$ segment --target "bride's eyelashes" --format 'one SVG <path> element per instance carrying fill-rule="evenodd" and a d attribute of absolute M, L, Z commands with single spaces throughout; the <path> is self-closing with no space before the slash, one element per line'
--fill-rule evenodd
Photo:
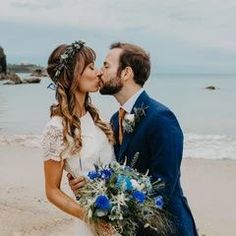
<path fill-rule="evenodd" d="M 95 69 L 95 67 L 93 63 L 92 62 L 89 66 L 90 69 L 93 70 Z"/>

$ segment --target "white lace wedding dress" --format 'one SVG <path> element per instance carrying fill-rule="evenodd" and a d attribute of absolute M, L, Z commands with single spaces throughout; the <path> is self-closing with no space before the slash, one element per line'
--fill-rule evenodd
<path fill-rule="evenodd" d="M 94 170 L 94 163 L 100 162 L 104 163 L 108 163 L 115 159 L 114 155 L 113 146 L 109 143 L 107 138 L 103 131 L 95 125 L 89 112 L 87 112 L 84 116 L 80 118 L 81 124 L 81 128 L 82 148 L 79 154 L 73 156 L 69 154 L 69 148 L 64 152 L 62 158 L 65 159 L 65 163 L 64 168 L 67 172 L 71 173 L 74 178 L 80 175 L 87 175 L 90 170 Z M 42 145 L 44 153 L 44 161 L 51 159 L 56 161 L 60 161 L 60 152 L 64 149 L 63 140 L 63 132 L 62 119 L 58 116 L 53 116 L 50 120 L 46 125 L 45 129 L 43 133 Z M 88 225 L 81 220 L 77 219 L 76 222 L 76 226 L 75 235 L 86 236 L 92 236 L 94 235 Z"/>

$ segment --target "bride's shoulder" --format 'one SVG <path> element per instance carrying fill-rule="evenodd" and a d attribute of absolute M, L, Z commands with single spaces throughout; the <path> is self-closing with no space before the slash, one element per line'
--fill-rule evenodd
<path fill-rule="evenodd" d="M 45 128 L 46 129 L 54 127 L 59 129 L 63 129 L 63 121 L 62 117 L 58 116 L 55 116 L 51 117 L 49 121 L 46 123 Z"/>
<path fill-rule="evenodd" d="M 60 155 L 62 151 L 64 148 L 63 133 L 63 129 L 62 118 L 58 116 L 53 116 L 46 124 L 43 131 L 42 135 L 41 144 L 42 144 L 44 160 L 46 161 L 50 159 L 58 161 L 60 161 Z"/>
<path fill-rule="evenodd" d="M 44 129 L 42 131 L 43 137 L 49 137 L 47 136 L 53 137 L 51 136 L 56 137 L 59 136 L 57 137 L 63 136 L 63 121 L 62 117 L 58 116 L 54 116 L 52 117 L 51 117 L 49 121 L 45 124 Z"/>

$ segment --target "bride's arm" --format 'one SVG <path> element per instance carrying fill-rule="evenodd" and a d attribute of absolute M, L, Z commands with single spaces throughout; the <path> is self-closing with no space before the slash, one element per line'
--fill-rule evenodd
<path fill-rule="evenodd" d="M 79 218 L 83 220 L 87 219 L 86 218 L 86 211 L 77 203 L 71 198 L 63 192 L 60 188 L 63 171 L 63 166 L 60 161 L 55 161 L 50 159 L 50 160 L 44 162 L 45 184 L 46 195 L 49 201 L 55 205 L 63 211 L 71 215 Z"/>

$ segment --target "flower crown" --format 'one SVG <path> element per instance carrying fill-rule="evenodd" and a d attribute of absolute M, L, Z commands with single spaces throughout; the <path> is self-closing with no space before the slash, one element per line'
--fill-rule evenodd
<path fill-rule="evenodd" d="M 77 52 L 84 46 L 85 42 L 80 40 L 78 41 L 76 41 L 69 46 L 67 48 L 64 53 L 60 56 L 60 61 L 58 65 L 57 69 L 53 78 L 53 82 L 56 84 L 58 80 L 60 75 L 64 68 L 66 68 L 71 64 L 74 57 Z"/>

